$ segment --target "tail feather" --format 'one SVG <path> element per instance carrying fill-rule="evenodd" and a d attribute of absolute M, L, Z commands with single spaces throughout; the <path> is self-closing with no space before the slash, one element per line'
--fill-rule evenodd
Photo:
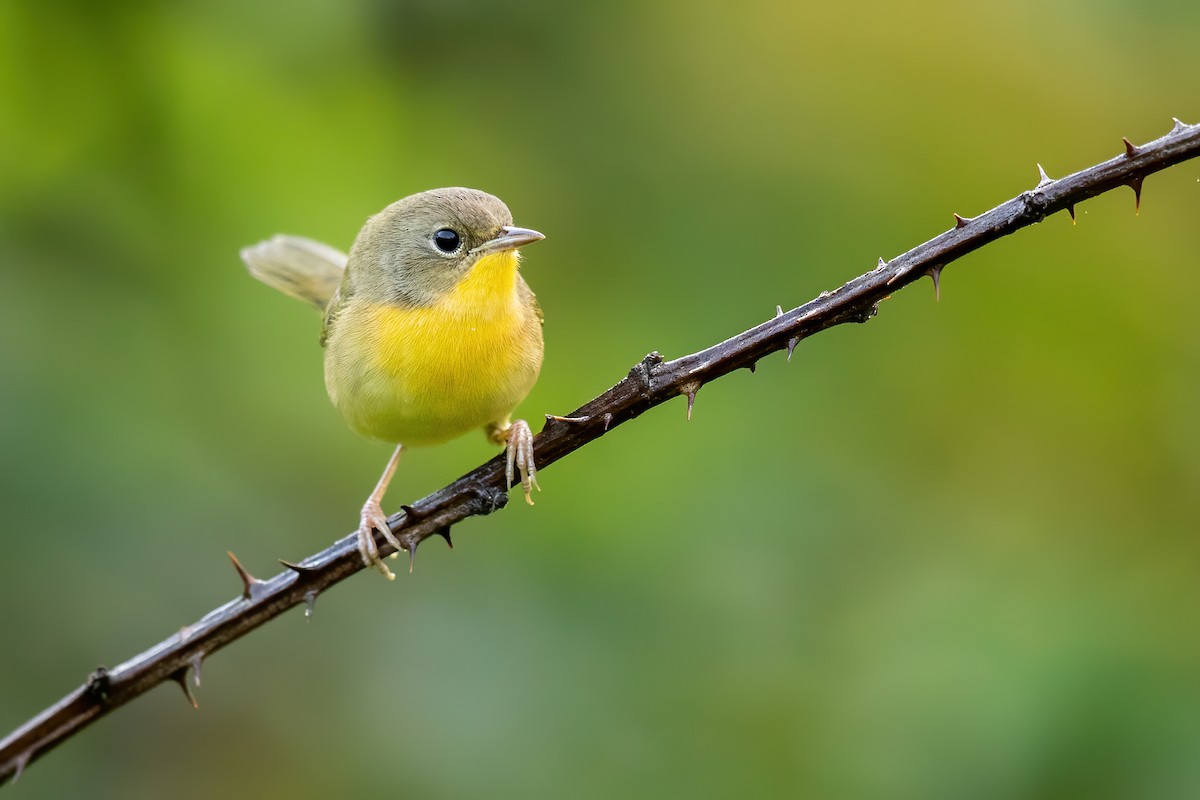
<path fill-rule="evenodd" d="M 340 251 L 322 243 L 302 237 L 283 235 L 277 235 L 270 239 L 242 249 L 241 256 L 252 276 L 277 290 L 313 305 L 319 310 L 324 311 L 341 282 L 348 256 Z"/>

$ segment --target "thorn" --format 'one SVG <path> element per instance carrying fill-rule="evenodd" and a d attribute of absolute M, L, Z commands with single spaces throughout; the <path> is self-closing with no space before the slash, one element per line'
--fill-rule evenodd
<path fill-rule="evenodd" d="M 194 709 L 198 709 L 198 703 L 186 678 L 187 666 L 182 666 L 168 676 L 177 683 L 181 688 L 187 700 Z"/>
<path fill-rule="evenodd" d="M 190 662 L 191 666 L 193 679 L 195 687 L 199 688 L 201 684 L 201 668 L 204 655 L 202 651 L 198 651 L 193 656 Z"/>
<path fill-rule="evenodd" d="M 402 504 L 400 506 L 401 511 L 402 511 L 410 524 L 420 519 L 421 515 L 412 505 Z"/>
<path fill-rule="evenodd" d="M 1138 153 L 1138 148 L 1127 139 L 1129 138 L 1121 137 L 1125 147 L 1125 153 L 1127 158 L 1132 158 Z"/>
<path fill-rule="evenodd" d="M 775 317 L 777 318 L 783 315 L 783 311 L 781 305 L 776 304 L 776 312 Z"/>
<path fill-rule="evenodd" d="M 877 269 L 881 270 L 885 268 L 886 264 L 885 260 L 879 256 L 878 261 Z"/>
<path fill-rule="evenodd" d="M 16 757 L 14 764 L 14 771 L 11 783 L 15 784 L 21 777 L 26 766 L 30 760 L 32 755 L 32 750 L 26 750 Z"/>
<path fill-rule="evenodd" d="M 608 431 L 613 420 L 613 416 L 610 412 L 606 412 L 602 415 L 603 425 L 603 429 L 606 433 Z"/>
<path fill-rule="evenodd" d="M 447 525 L 434 531 L 434 534 L 442 537 L 447 542 L 448 548 L 453 549 L 453 543 L 451 537 L 451 526 Z"/>
<path fill-rule="evenodd" d="M 956 221 L 955 229 L 960 229 L 966 227 L 967 224 L 972 221 L 973 218 L 966 218 L 956 213 L 953 215 Z"/>
<path fill-rule="evenodd" d="M 685 394 L 687 398 L 687 420 L 690 421 L 692 417 L 692 413 L 696 394 L 701 386 L 700 381 L 692 381 L 681 386 L 681 393 Z"/>
<path fill-rule="evenodd" d="M 282 559 L 278 559 L 279 563 L 285 567 L 302 576 L 319 571 L 316 567 L 307 566 L 290 562 Z"/>
<path fill-rule="evenodd" d="M 787 343 L 787 362 L 790 363 L 794 351 L 799 342 L 799 337 L 791 337 Z"/>
<path fill-rule="evenodd" d="M 243 588 L 242 597 L 246 600 L 252 600 L 258 588 L 265 584 L 265 582 L 253 576 L 242 566 L 237 558 L 231 551 L 227 551 L 227 555 L 231 560 L 243 583 Z"/>
<path fill-rule="evenodd" d="M 407 549 L 409 554 L 410 562 L 409 569 L 409 573 L 412 574 L 414 569 L 415 559 L 415 555 L 417 546 L 417 542 L 410 542 Z"/>
<path fill-rule="evenodd" d="M 758 362 L 753 362 L 747 366 L 748 369 L 753 375 L 756 371 L 756 363 Z"/>
<path fill-rule="evenodd" d="M 1038 163 L 1037 166 L 1040 178 L 1036 188 L 1040 188 L 1052 183 L 1054 179 L 1050 178 L 1040 163 Z"/>
<path fill-rule="evenodd" d="M 1074 204 L 1066 206 L 1071 219 L 1073 225 L 1077 224 L 1076 223 L 1076 219 L 1075 208 Z"/>
<path fill-rule="evenodd" d="M 1172 135 L 1180 133 L 1188 127 L 1186 123 L 1183 123 L 1179 118 L 1173 117 L 1172 118 L 1174 124 L 1169 134 Z"/>
<path fill-rule="evenodd" d="M 1135 215 L 1140 214 L 1140 199 L 1144 176 L 1136 176 L 1127 184 L 1135 193 Z"/>
<path fill-rule="evenodd" d="M 888 278 L 885 284 L 890 286 L 899 278 L 903 275 L 905 271 L 904 268 L 898 268 L 892 276 Z"/>
<path fill-rule="evenodd" d="M 305 593 L 304 596 L 306 606 L 305 609 L 305 616 L 306 620 L 311 619 L 315 610 L 315 604 L 318 594 L 318 590 L 314 589 Z"/>
<path fill-rule="evenodd" d="M 931 278 L 935 289 L 935 301 L 940 303 L 940 276 L 943 269 L 944 265 L 937 264 L 930 267 L 925 273 Z"/>

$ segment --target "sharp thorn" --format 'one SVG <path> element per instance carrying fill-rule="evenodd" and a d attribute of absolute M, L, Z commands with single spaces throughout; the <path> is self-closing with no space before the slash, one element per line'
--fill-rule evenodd
<path fill-rule="evenodd" d="M 453 543 L 451 537 L 451 526 L 447 525 L 447 526 L 440 528 L 433 533 L 440 536 L 446 541 L 448 548 L 453 549 Z"/>
<path fill-rule="evenodd" d="M 879 256 L 878 261 L 877 269 L 881 270 L 885 268 L 886 264 L 885 260 Z"/>
<path fill-rule="evenodd" d="M 776 310 L 775 317 L 777 318 L 783 315 L 783 311 L 781 305 L 776 304 Z"/>
<path fill-rule="evenodd" d="M 413 506 L 401 503 L 400 508 L 403 513 L 410 524 L 420 518 L 420 514 L 415 510 Z"/>
<path fill-rule="evenodd" d="M 943 269 L 944 265 L 937 264 L 929 268 L 926 273 L 932 280 L 935 290 L 935 301 L 940 303 L 940 276 Z"/>
<path fill-rule="evenodd" d="M 1130 180 L 1130 181 L 1127 185 L 1135 192 L 1135 215 L 1140 214 L 1140 199 L 1144 177 L 1145 176 L 1138 176 Z"/>
<path fill-rule="evenodd" d="M 1173 135 L 1181 132 L 1189 127 L 1178 118 L 1172 116 L 1173 124 L 1172 130 L 1169 133 Z"/>
<path fill-rule="evenodd" d="M 11 783 L 15 784 L 23 774 L 24 770 L 31 758 L 32 754 L 32 750 L 26 750 L 16 757 L 14 764 L 14 771 Z"/>
<path fill-rule="evenodd" d="M 193 680 L 195 687 L 199 688 L 201 684 L 201 669 L 204 655 L 202 651 L 198 651 L 193 656 L 190 662 Z"/>
<path fill-rule="evenodd" d="M 787 362 L 790 363 L 794 351 L 799 342 L 799 337 L 791 337 L 787 343 Z"/>
<path fill-rule="evenodd" d="M 681 391 L 687 398 L 687 420 L 691 421 L 695 397 L 701 385 L 699 381 L 691 381 L 681 387 Z"/>
<path fill-rule="evenodd" d="M 177 683 L 181 688 L 187 700 L 194 709 L 198 709 L 198 703 L 187 680 L 186 674 L 188 669 L 184 665 L 172 673 L 169 677 Z"/>
<path fill-rule="evenodd" d="M 243 587 L 242 598 L 246 600 L 252 600 L 258 588 L 262 586 L 265 582 L 255 577 L 251 574 L 242 566 L 237 558 L 230 550 L 226 552 L 243 583 Z"/>
<path fill-rule="evenodd" d="M 298 574 L 303 576 L 318 571 L 317 567 L 312 567 L 290 562 L 282 559 L 278 559 L 280 564 Z"/>
<path fill-rule="evenodd" d="M 756 363 L 758 362 L 753 362 L 748 365 L 749 372 L 750 371 L 753 375 L 756 371 Z"/>
<path fill-rule="evenodd" d="M 1132 158 L 1138 153 L 1138 147 L 1131 143 L 1126 137 L 1121 137 L 1125 148 L 1125 154 L 1127 158 Z"/>
<path fill-rule="evenodd" d="M 1067 209 L 1073 225 L 1073 227 L 1076 223 L 1076 216 L 1074 203 L 1067 206 Z"/>
<path fill-rule="evenodd" d="M 415 561 L 415 555 L 417 547 L 417 542 L 408 542 L 408 552 L 410 561 L 409 568 L 409 573 L 412 574 L 414 569 Z"/>
<path fill-rule="evenodd" d="M 312 619 L 315 609 L 315 604 L 318 594 L 318 590 L 314 589 L 304 593 L 305 606 L 305 616 L 306 620 Z"/>
<path fill-rule="evenodd" d="M 966 218 L 956 213 L 952 216 L 954 216 L 956 222 L 955 226 L 957 230 L 965 227 L 974 218 Z"/>
<path fill-rule="evenodd" d="M 1053 182 L 1053 178 L 1050 178 L 1040 163 L 1038 163 L 1037 167 L 1039 174 L 1039 182 L 1036 188 L 1041 188 Z"/>

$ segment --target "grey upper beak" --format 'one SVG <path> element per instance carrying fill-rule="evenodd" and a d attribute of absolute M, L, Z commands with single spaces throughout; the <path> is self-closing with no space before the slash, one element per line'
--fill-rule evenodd
<path fill-rule="evenodd" d="M 545 238 L 544 234 L 534 230 L 515 226 L 502 226 L 500 235 L 479 245 L 473 252 L 479 254 L 518 248 L 522 246 Z"/>

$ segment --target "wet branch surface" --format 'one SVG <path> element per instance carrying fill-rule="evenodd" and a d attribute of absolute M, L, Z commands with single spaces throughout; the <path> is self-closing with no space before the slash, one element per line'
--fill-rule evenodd
<path fill-rule="evenodd" d="M 1074 219 L 1075 204 L 1123 185 L 1133 188 L 1138 202 L 1144 177 L 1200 155 L 1200 126 L 1177 122 L 1166 136 L 1140 146 L 1125 141 L 1125 153 L 1056 181 L 1039 169 L 1041 179 L 1037 186 L 970 220 L 955 216 L 955 227 L 829 292 L 704 350 L 669 361 L 651 352 L 614 386 L 564 418 L 551 418 L 535 440 L 538 465 L 542 469 L 663 402 L 684 394 L 690 407 L 697 391 L 706 383 L 742 368 L 753 368 L 758 360 L 781 349 L 790 352 L 800 340 L 845 322 L 864 322 L 875 316 L 878 302 L 905 286 L 929 275 L 936 286 L 943 266 L 995 240 L 1066 209 Z M 255 579 L 233 559 L 244 585 L 243 593 L 144 652 L 111 669 L 99 668 L 83 684 L 0 741 L 0 784 L 17 778 L 28 764 L 85 727 L 168 679 L 178 683 L 194 706 L 189 680 L 199 686 L 200 665 L 207 657 L 296 605 L 311 604 L 319 593 L 364 568 L 354 533 L 267 580 Z M 487 514 L 504 506 L 508 500 L 503 459 L 500 455 L 388 519 L 393 531 L 412 556 L 425 538 L 439 534 L 448 540 L 451 526 L 469 517 Z M 378 541 L 382 556 L 393 552 L 386 542 Z"/>

